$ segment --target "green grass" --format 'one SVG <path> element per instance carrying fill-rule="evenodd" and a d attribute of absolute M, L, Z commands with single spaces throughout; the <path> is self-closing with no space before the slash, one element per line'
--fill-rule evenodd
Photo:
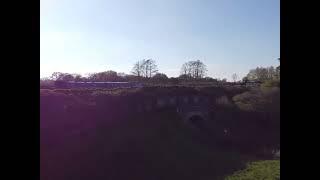
<path fill-rule="evenodd" d="M 225 178 L 225 180 L 276 180 L 280 179 L 280 160 L 267 160 L 265 161 L 260 161 L 249 163 L 246 169 L 237 172 L 232 175 Z"/>

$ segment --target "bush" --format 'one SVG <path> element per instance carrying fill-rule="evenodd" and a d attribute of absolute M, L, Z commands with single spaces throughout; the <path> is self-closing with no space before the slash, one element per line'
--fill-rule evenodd
<path fill-rule="evenodd" d="M 53 80 L 45 79 L 41 79 L 40 82 L 40 89 L 47 89 L 54 88 L 54 81 Z"/>
<path fill-rule="evenodd" d="M 264 109 L 264 105 L 267 104 L 267 99 L 264 98 L 262 93 L 259 91 L 250 91 L 234 96 L 233 99 L 234 103 L 236 104 L 239 109 L 246 111 L 252 111 L 250 112 L 257 111 L 263 111 Z"/>

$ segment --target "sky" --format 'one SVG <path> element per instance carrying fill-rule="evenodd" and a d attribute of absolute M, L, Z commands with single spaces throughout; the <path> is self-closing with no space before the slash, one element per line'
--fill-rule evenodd
<path fill-rule="evenodd" d="M 171 77 L 179 76 L 182 64 L 191 60 L 200 60 L 208 67 L 207 75 L 211 77 L 231 80 L 232 73 L 237 73 L 239 77 L 244 77 L 252 68 L 280 65 L 277 60 L 280 56 L 280 0 L 275 0 L 40 0 L 40 77 L 48 77 L 54 72 L 78 73 L 84 75 L 90 73 L 111 70 L 119 72 L 130 73 L 135 62 L 144 59 L 154 59 L 157 63 L 159 72 L 164 73 Z"/>

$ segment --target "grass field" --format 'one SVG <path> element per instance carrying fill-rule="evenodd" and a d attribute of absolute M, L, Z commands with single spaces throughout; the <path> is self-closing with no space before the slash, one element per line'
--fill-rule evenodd
<path fill-rule="evenodd" d="M 276 180 L 280 179 L 280 160 L 268 160 L 264 161 L 260 161 L 254 162 L 248 164 L 246 169 L 237 172 L 232 175 L 225 178 L 225 180 Z"/>

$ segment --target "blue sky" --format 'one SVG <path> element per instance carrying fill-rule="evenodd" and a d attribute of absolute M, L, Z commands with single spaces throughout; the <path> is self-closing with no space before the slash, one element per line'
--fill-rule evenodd
<path fill-rule="evenodd" d="M 61 72 L 78 73 L 84 75 L 88 73 L 109 70 L 114 70 L 118 72 L 130 73 L 133 65 L 138 60 L 150 58 L 156 60 L 160 72 L 165 73 L 169 76 L 179 76 L 181 65 L 186 61 L 199 59 L 207 65 L 209 76 L 216 78 L 226 78 L 230 80 L 233 73 L 237 73 L 241 77 L 247 74 L 249 70 L 258 66 L 278 66 L 277 59 L 280 55 L 280 0 L 40 0 L 41 5 L 40 28 L 40 77 L 50 76 L 55 71 Z"/>

